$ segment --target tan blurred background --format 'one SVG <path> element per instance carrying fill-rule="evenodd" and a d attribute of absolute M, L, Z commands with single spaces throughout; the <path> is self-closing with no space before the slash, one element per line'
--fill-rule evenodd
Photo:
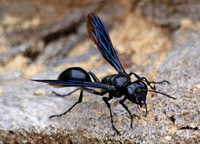
<path fill-rule="evenodd" d="M 0 75 L 3 75 L 6 71 L 10 74 L 19 70 L 26 78 L 29 78 L 43 69 L 48 65 L 56 67 L 65 64 L 65 67 L 76 65 L 82 66 L 86 69 L 90 70 L 92 68 L 98 67 L 104 63 L 101 57 L 96 57 L 91 51 L 95 52 L 94 47 L 88 39 L 88 37 L 85 25 L 86 16 L 88 12 L 95 12 L 101 18 L 108 28 L 114 46 L 125 68 L 134 67 L 143 64 L 145 61 L 152 53 L 163 54 L 171 48 L 171 31 L 181 27 L 193 26 L 193 21 L 198 21 L 200 16 L 198 14 L 199 12 L 198 1 L 176 0 L 177 1 L 165 0 L 152 1 L 138 0 L 133 0 L 105 1 L 101 0 L 97 1 L 87 0 L 81 2 L 74 0 L 60 0 L 56 1 L 52 0 L 42 1 L 33 0 L 27 1 L 23 1 L 1 0 L 0 15 L 1 19 L 0 24 L 0 62 L 1 66 L 0 71 Z M 164 55 L 161 55 L 155 63 L 155 71 L 158 66 L 160 61 Z M 73 60 L 69 61 L 69 57 L 73 57 Z M 88 59 L 94 59 L 94 62 Z"/>

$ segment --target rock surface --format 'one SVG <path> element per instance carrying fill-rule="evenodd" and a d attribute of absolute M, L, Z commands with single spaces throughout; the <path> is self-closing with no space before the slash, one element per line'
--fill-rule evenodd
<path fill-rule="evenodd" d="M 13 4 L 10 0 L 1 2 L 0 11 L 1 20 L 0 25 L 0 133 L 0 142 L 5 143 L 135 143 L 200 143 L 200 57 L 200 24 L 198 14 L 188 14 L 184 8 L 198 10 L 199 1 L 181 1 L 172 2 L 171 0 L 155 2 L 153 1 L 111 1 L 107 2 L 103 1 L 95 2 L 87 0 L 82 3 L 77 3 L 74 1 L 67 1 L 65 4 L 62 0 L 56 2 L 49 0 L 47 2 L 27 1 L 22 0 Z M 78 66 L 95 73 L 100 79 L 107 75 L 116 73 L 114 69 L 104 60 L 88 39 L 85 27 L 85 15 L 90 11 L 95 11 L 105 23 L 108 28 L 114 46 L 121 61 L 128 73 L 132 71 L 153 81 L 168 80 L 170 84 L 157 85 L 157 90 L 167 93 L 177 98 L 174 100 L 159 94 L 149 93 L 147 101 L 148 111 L 147 117 L 145 117 L 145 110 L 130 102 L 126 101 L 126 103 L 134 117 L 133 128 L 130 128 L 130 119 L 128 114 L 118 102 L 121 99 L 112 99 L 111 104 L 114 115 L 114 122 L 121 134 L 118 136 L 111 126 L 109 112 L 102 98 L 85 92 L 82 103 L 76 106 L 71 112 L 60 118 L 49 119 L 50 115 L 63 113 L 66 110 L 78 100 L 79 91 L 67 97 L 59 97 L 51 94 L 52 90 L 64 95 L 74 89 L 72 88 L 56 89 L 44 84 L 30 81 L 30 78 L 34 79 L 56 79 L 60 72 L 69 67 Z M 173 14 L 180 17 L 172 22 Z M 151 13 L 156 13 L 155 17 L 152 17 Z M 152 5 L 156 8 L 151 10 Z M 172 9 L 165 9 L 170 6 Z M 162 11 L 166 14 L 161 15 Z M 136 79 L 132 77 L 133 81 Z"/>

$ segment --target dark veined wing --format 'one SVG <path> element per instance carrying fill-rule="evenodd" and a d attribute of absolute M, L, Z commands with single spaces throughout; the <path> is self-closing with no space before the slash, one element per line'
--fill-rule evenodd
<path fill-rule="evenodd" d="M 123 73 L 125 72 L 116 54 L 111 41 L 109 35 L 105 26 L 101 20 L 100 21 L 99 17 L 92 13 L 89 13 L 87 16 L 87 28 L 90 39 L 95 43 L 102 55 L 119 73 Z"/>
<path fill-rule="evenodd" d="M 110 85 L 101 83 L 90 82 L 78 81 L 70 80 L 66 81 L 54 80 L 42 80 L 30 79 L 33 81 L 46 83 L 52 86 L 57 88 L 66 87 L 88 87 L 99 88 L 109 90 L 113 89 L 112 88 Z"/>

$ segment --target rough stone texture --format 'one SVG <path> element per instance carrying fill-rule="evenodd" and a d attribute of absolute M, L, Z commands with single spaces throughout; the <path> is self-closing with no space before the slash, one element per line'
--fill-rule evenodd
<path fill-rule="evenodd" d="M 156 1 L 152 0 L 148 0 L 150 1 L 145 1 L 141 7 L 143 7 L 143 14 L 150 20 L 157 24 L 161 25 L 170 29 L 175 29 L 181 26 L 181 24 L 184 20 L 185 18 L 189 18 L 194 21 L 197 21 L 198 23 L 200 16 L 200 5 L 199 0 L 158 0 Z"/>
<path fill-rule="evenodd" d="M 1 15 L 7 23 L 0 22 L 0 59 L 1 63 L 0 72 L 0 142 L 5 143 L 114 143 L 200 143 L 200 68 L 200 41 L 200 27 L 198 19 L 193 19 L 185 13 L 178 11 L 179 15 L 186 15 L 177 21 L 178 27 L 172 25 L 162 28 L 164 24 L 160 23 L 161 26 L 148 21 L 142 14 L 149 9 L 145 6 L 151 6 L 148 1 L 125 1 L 117 3 L 112 7 L 113 1 L 111 1 L 102 6 L 102 1 L 98 4 L 94 2 L 78 3 L 71 1 L 65 5 L 59 0 L 57 4 L 52 1 L 48 1 L 49 6 L 44 3 L 25 2 L 23 1 L 9 5 L 9 1 L 2 1 L 2 6 L 0 7 Z M 152 80 L 159 81 L 165 79 L 170 81 L 170 85 L 166 84 L 158 85 L 157 90 L 167 93 L 177 98 L 176 100 L 170 99 L 164 96 L 157 94 L 149 93 L 147 102 L 148 106 L 148 116 L 144 117 L 145 111 L 129 101 L 125 101 L 134 116 L 133 129 L 130 128 L 130 119 L 128 114 L 118 102 L 119 99 L 112 99 L 111 104 L 114 115 L 114 122 L 116 126 L 122 134 L 118 136 L 111 126 L 109 112 L 106 106 L 100 97 L 90 94 L 84 93 L 83 102 L 74 108 L 71 112 L 60 118 L 54 118 L 50 120 L 48 117 L 53 114 L 59 114 L 68 109 L 71 105 L 77 101 L 80 92 L 77 92 L 64 98 L 51 95 L 52 90 L 56 91 L 62 94 L 73 90 L 73 88 L 58 89 L 54 89 L 47 85 L 30 81 L 29 78 L 35 78 L 56 79 L 60 72 L 69 67 L 76 66 L 80 66 L 88 71 L 91 70 L 100 78 L 110 74 L 116 73 L 114 69 L 104 61 L 96 49 L 87 38 L 85 32 L 84 13 L 76 20 L 77 24 L 74 31 L 68 31 L 67 27 L 73 24 L 74 19 L 69 20 L 70 15 L 77 15 L 76 10 L 81 10 L 90 9 L 91 7 L 97 9 L 97 12 L 101 18 L 108 26 L 112 23 L 112 28 L 109 33 L 119 57 L 127 72 L 133 71 Z M 54 18 L 59 14 L 58 20 L 46 17 L 40 26 L 32 32 L 30 37 L 26 36 L 26 31 L 16 31 L 16 21 L 18 26 L 21 22 L 16 20 L 17 17 L 11 14 L 16 11 L 23 4 L 24 9 L 29 9 L 32 13 L 36 7 L 46 14 L 44 11 L 53 8 L 57 9 L 60 8 L 60 12 L 56 13 Z M 176 4 L 171 1 L 161 1 L 159 2 L 166 7 L 173 5 L 173 7 L 178 9 L 180 5 L 176 0 Z M 180 1 L 182 6 L 191 8 L 195 1 L 190 2 Z M 57 38 L 49 41 L 45 40 L 46 36 L 55 36 L 55 33 Z M 168 21 L 168 17 L 164 15 L 160 19 Z M 72 7 L 65 12 L 64 7 Z M 23 32 L 21 36 L 16 38 L 19 32 Z M 33 20 L 30 25 L 34 24 L 38 21 Z M 156 10 L 161 12 L 159 5 Z M 63 35 L 61 29 L 67 32 Z M 185 20 L 179 23 L 182 18 Z M 26 37 L 26 40 L 19 37 Z M 19 41 L 21 45 L 16 45 Z M 10 12 L 9 16 L 5 15 Z M 18 38 L 21 40 L 16 42 Z M 68 19 L 68 22 L 63 25 Z M 44 64 L 45 61 L 48 65 Z"/>
<path fill-rule="evenodd" d="M 167 54 L 166 58 L 163 62 L 158 71 L 162 74 L 159 78 L 165 79 L 169 79 L 171 83 L 170 87 L 166 87 L 165 90 L 174 95 L 177 99 L 175 103 L 170 101 L 165 101 L 164 107 L 162 109 L 167 117 L 171 120 L 176 127 L 176 131 L 174 131 L 173 139 L 176 140 L 188 143 L 199 143 L 200 133 L 200 106 L 198 102 L 200 98 L 199 90 L 200 78 L 200 68 L 199 70 L 200 62 L 200 44 L 198 40 L 200 37 L 200 33 L 199 28 L 195 29 L 178 30 L 173 34 L 174 39 L 174 43 L 171 51 Z M 157 110 L 154 114 L 159 112 Z"/>

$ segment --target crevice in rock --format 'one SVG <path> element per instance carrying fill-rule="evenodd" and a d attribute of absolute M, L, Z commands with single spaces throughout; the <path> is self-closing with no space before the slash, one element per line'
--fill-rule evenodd
<path fill-rule="evenodd" d="M 76 33 L 77 30 L 81 22 L 80 21 L 78 22 L 74 22 L 72 23 L 68 26 L 62 28 L 54 32 L 50 33 L 46 35 L 42 38 L 45 44 L 46 44 L 59 38 L 63 36 L 70 35 L 68 34 Z"/>
<path fill-rule="evenodd" d="M 198 127 L 194 127 L 194 128 L 187 126 L 179 128 L 179 130 L 199 130 Z"/>
<path fill-rule="evenodd" d="M 175 123 L 175 119 L 174 116 L 172 116 L 168 118 L 173 122 L 174 123 Z"/>

